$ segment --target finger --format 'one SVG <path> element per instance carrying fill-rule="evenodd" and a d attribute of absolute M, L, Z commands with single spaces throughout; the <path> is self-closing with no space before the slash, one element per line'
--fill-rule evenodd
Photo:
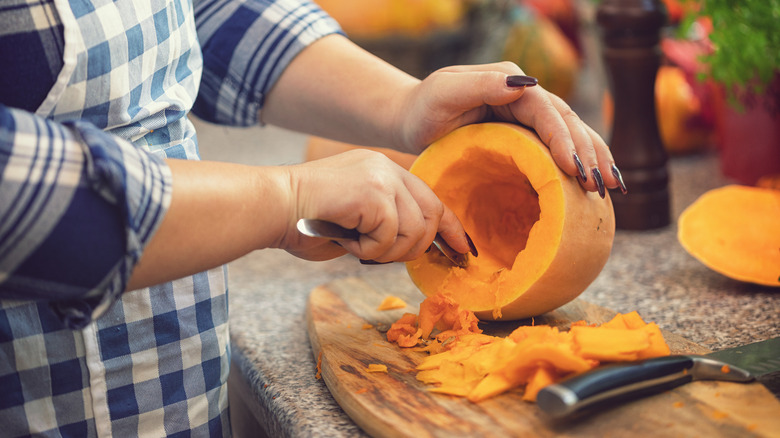
<path fill-rule="evenodd" d="M 604 157 L 603 152 L 609 152 L 605 149 L 600 152 L 594 142 L 594 139 L 585 124 L 573 110 L 558 96 L 550 94 L 550 98 L 553 105 L 563 118 L 569 130 L 575 149 L 576 158 L 572 157 L 578 167 L 578 171 L 581 183 L 586 190 L 598 192 L 602 198 L 605 196 L 604 169 L 602 169 L 599 152 L 602 153 L 602 160 Z M 577 165 L 576 160 L 579 159 L 582 166 Z M 601 145 L 606 146 L 602 139 Z M 585 175 L 581 174 L 584 169 Z"/>
<path fill-rule="evenodd" d="M 416 176 L 410 174 L 403 180 L 406 186 L 415 197 L 423 220 L 422 227 L 419 237 L 412 247 L 402 257 L 403 260 L 412 260 L 421 256 L 430 246 L 438 231 L 441 219 L 446 207 L 426 184 Z"/>
<path fill-rule="evenodd" d="M 376 206 L 368 213 L 362 214 L 360 222 L 356 228 L 361 234 L 360 239 L 356 242 L 342 242 L 345 248 L 355 255 L 362 259 L 367 259 L 381 261 L 391 261 L 389 260 L 379 260 L 395 243 L 398 233 L 399 225 L 397 212 L 394 200 L 382 203 Z"/>
<path fill-rule="evenodd" d="M 515 63 L 507 61 L 483 64 L 467 65 L 458 65 L 448 66 L 440 69 L 437 71 L 448 72 L 468 72 L 491 71 L 495 71 L 502 72 L 508 75 L 523 75 L 524 73 L 522 69 Z"/>
<path fill-rule="evenodd" d="M 417 252 L 410 255 L 410 260 L 419 257 L 430 245 L 437 233 L 441 235 L 453 249 L 463 254 L 472 251 L 473 244 L 467 236 L 463 226 L 452 210 L 442 203 L 433 191 L 429 188 L 427 184 L 415 175 L 409 174 L 409 178 L 404 180 L 412 193 L 425 193 L 427 202 L 419 202 L 425 218 L 427 231 L 424 238 L 421 242 L 422 246 L 414 248 Z"/>
<path fill-rule="evenodd" d="M 593 129 L 589 125 L 584 125 L 586 129 L 589 133 L 593 141 L 594 146 L 599 163 L 599 167 L 604 178 L 604 182 L 607 188 L 619 188 L 624 195 L 628 192 L 621 172 L 616 164 L 614 159 L 608 146 L 601 136 Z"/>
<path fill-rule="evenodd" d="M 509 105 L 508 109 L 512 115 L 502 115 L 505 120 L 515 120 L 534 129 L 544 143 L 548 146 L 553 157 L 557 164 L 566 174 L 579 177 L 587 183 L 587 169 L 575 146 L 574 136 L 582 141 L 585 137 L 589 137 L 585 132 L 577 128 L 575 120 L 576 115 L 571 115 L 566 112 L 567 121 L 557 107 L 552 94 L 538 86 L 527 90 L 521 99 Z M 594 157 L 587 163 L 596 162 Z M 578 160 L 583 163 L 583 169 L 579 165 Z M 571 128 L 575 128 L 573 133 Z"/>
<path fill-rule="evenodd" d="M 426 233 L 426 221 L 423 213 L 413 196 L 405 190 L 397 195 L 397 203 L 396 208 L 399 216 L 398 221 L 399 222 L 398 233 L 395 237 L 393 244 L 389 247 L 387 251 L 374 259 L 381 262 L 394 261 L 403 261 L 410 260 L 407 255 L 423 245 L 422 242 Z"/>
<path fill-rule="evenodd" d="M 588 170 L 589 182 L 584 185 L 588 190 L 596 190 L 602 198 L 605 198 L 605 188 L 620 188 L 625 194 L 626 190 L 619 170 L 615 164 L 611 152 L 601 136 L 579 118 L 562 99 L 553 95 L 551 100 L 560 113 L 574 115 L 566 122 L 570 127 L 579 157 L 583 160 L 583 167 Z"/>
<path fill-rule="evenodd" d="M 438 228 L 438 232 L 453 249 L 462 254 L 470 253 L 476 257 L 477 251 L 473 243 L 466 233 L 461 222 L 450 209 L 445 206 Z"/>

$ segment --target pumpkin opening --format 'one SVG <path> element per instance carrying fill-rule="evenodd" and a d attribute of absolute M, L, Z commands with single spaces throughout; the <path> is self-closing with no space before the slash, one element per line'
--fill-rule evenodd
<path fill-rule="evenodd" d="M 511 269 L 518 254 L 525 249 L 532 228 L 540 216 L 539 196 L 526 175 L 522 173 L 512 158 L 493 151 L 473 148 L 466 151 L 463 158 L 447 169 L 442 176 L 441 181 L 464 180 L 470 183 L 455 191 L 448 191 L 449 199 L 441 198 L 445 204 L 465 203 L 465 210 L 459 216 L 475 242 L 479 242 L 480 263 L 487 268 L 497 272 L 500 268 Z M 433 187 L 435 192 L 445 191 L 438 187 Z"/>

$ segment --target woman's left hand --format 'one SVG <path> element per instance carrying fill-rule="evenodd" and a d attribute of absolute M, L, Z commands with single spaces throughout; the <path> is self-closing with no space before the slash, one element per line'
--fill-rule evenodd
<path fill-rule="evenodd" d="M 400 126 L 398 143 L 412 151 L 419 152 L 434 141 L 455 129 L 466 124 L 488 121 L 502 121 L 522 124 L 534 129 L 549 148 L 555 161 L 565 173 L 579 178 L 584 188 L 590 191 L 597 191 L 603 198 L 605 188 L 619 188 L 625 193 L 625 187 L 609 148 L 599 134 L 581 120 L 577 114 L 559 97 L 545 90 L 542 85 L 529 86 L 513 85 L 517 83 L 527 83 L 529 79 L 518 66 L 509 61 L 494 64 L 447 67 L 434 72 L 421 82 L 407 95 L 396 126 Z"/>

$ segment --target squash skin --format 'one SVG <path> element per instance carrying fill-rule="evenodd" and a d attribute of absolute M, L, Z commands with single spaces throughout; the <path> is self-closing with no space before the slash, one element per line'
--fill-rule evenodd
<path fill-rule="evenodd" d="M 735 280 L 767 286 L 780 287 L 780 218 L 780 191 L 769 188 L 738 185 L 728 185 L 705 193 L 683 211 L 678 220 L 678 240 L 686 251 L 710 269 Z"/>
<path fill-rule="evenodd" d="M 614 214 L 609 194 L 602 200 L 597 194 L 585 191 L 575 177 L 568 176 L 556 165 L 548 149 L 533 131 L 517 125 L 501 123 L 485 123 L 461 127 L 428 147 L 415 161 L 410 170 L 428 184 L 461 221 L 479 251 L 479 257 L 470 257 L 468 269 L 453 267 L 435 250 L 405 264 L 410 278 L 427 297 L 441 292 L 451 297 L 464 308 L 473 311 L 480 320 L 515 320 L 539 315 L 559 307 L 580 295 L 602 271 L 611 251 L 615 229 Z M 495 230 L 495 217 L 500 216 L 505 229 Z M 469 206 L 478 202 L 484 206 L 477 211 L 469 211 Z M 520 232 L 529 216 L 532 223 L 526 232 Z M 523 202 L 502 203 L 504 199 L 512 197 Z M 499 188 L 504 189 L 502 197 L 495 198 Z M 533 191 L 538 195 L 538 204 L 533 203 Z M 486 212 L 491 205 L 496 206 L 492 212 Z M 528 190 L 519 199 L 517 194 Z"/>

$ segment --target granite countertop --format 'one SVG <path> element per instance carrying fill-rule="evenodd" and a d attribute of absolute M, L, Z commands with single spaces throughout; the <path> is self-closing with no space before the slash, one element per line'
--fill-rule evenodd
<path fill-rule="evenodd" d="M 324 382 L 315 378 L 316 364 L 307 336 L 304 312 L 309 291 L 319 285 L 340 277 L 383 275 L 404 269 L 402 264 L 364 266 L 349 256 L 326 262 L 306 262 L 279 250 L 257 251 L 230 264 L 230 322 L 233 358 L 233 372 L 239 373 L 245 382 L 244 401 L 269 436 L 363 436 L 362 432 L 341 409 L 331 396 Z M 686 253 L 677 241 L 675 221 L 680 212 L 706 190 L 729 183 L 720 177 L 717 156 L 705 155 L 672 159 L 669 163 L 673 224 L 665 228 L 651 231 L 617 231 L 611 256 L 603 272 L 580 298 L 622 312 L 637 310 L 645 319 L 710 349 L 716 350 L 780 336 L 780 290 L 737 282 L 712 271 Z"/>

